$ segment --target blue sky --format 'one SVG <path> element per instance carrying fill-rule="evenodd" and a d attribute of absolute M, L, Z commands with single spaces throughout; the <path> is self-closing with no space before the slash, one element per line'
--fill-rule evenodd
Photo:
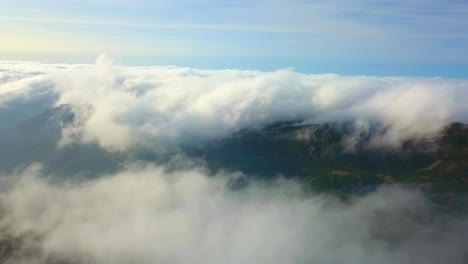
<path fill-rule="evenodd" d="M 394 1 L 350 0 L 312 1 L 298 0 L 220 1 L 208 0 L 156 1 L 138 0 L 14 0 L 0 0 L 0 59 L 35 60 L 50 62 L 92 62 L 98 53 L 107 52 L 119 63 L 130 65 L 153 65 L 168 64 L 184 66 L 210 68 L 237 68 L 269 70 L 287 67 L 293 67 L 302 72 L 315 73 L 329 72 L 364 75 L 406 75 L 455 77 L 468 78 L 468 1 L 457 0 L 439 1 L 432 0 Z"/>

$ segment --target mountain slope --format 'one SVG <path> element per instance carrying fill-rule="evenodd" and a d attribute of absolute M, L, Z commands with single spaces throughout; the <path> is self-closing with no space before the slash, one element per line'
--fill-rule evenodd
<path fill-rule="evenodd" d="M 353 132 L 350 124 L 328 124 L 299 126 L 290 124 L 278 124 L 259 131 L 242 131 L 229 138 L 210 143 L 200 148 L 195 148 L 188 150 L 192 155 L 203 157 L 212 168 L 228 168 L 232 170 L 238 170 L 264 177 L 279 174 L 288 176 L 295 175 L 313 183 L 314 187 L 320 189 L 333 189 L 350 190 L 383 183 L 406 183 L 432 189 L 450 189 L 462 191 L 468 190 L 468 129 L 462 123 L 454 123 L 445 128 L 440 137 L 432 140 L 408 141 L 403 143 L 401 148 L 392 149 L 370 147 L 366 144 L 371 135 L 363 135 L 358 147 L 353 151 L 347 151 L 343 143 Z"/>

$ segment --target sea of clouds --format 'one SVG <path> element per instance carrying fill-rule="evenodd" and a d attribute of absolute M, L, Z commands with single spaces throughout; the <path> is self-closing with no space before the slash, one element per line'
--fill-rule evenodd
<path fill-rule="evenodd" d="M 125 161 L 125 166 L 116 173 L 102 174 L 92 179 L 78 181 L 48 175 L 36 164 L 0 177 L 0 242 L 6 237 L 16 241 L 16 251 L 0 262 L 11 263 L 253 263 L 425 263 L 466 263 L 468 259 L 468 219 L 462 214 L 442 213 L 422 192 L 398 186 L 385 186 L 371 193 L 345 200 L 329 195 L 309 193 L 298 181 L 281 179 L 265 182 L 253 179 L 246 187 L 233 190 L 230 183 L 241 177 L 249 177 L 240 173 L 220 172 L 213 176 L 201 165 L 182 166 L 175 170 L 163 165 Z M 6 126 L 62 104 L 70 105 L 76 115 L 72 123 L 64 123 L 58 147 L 76 143 L 94 143 L 110 152 L 125 152 L 138 147 L 176 146 L 184 143 L 208 141 L 225 137 L 244 129 L 259 129 L 277 122 L 296 121 L 302 124 L 317 123 L 353 122 L 358 130 L 375 124 L 382 129 L 371 141 L 371 145 L 398 147 L 404 140 L 436 137 L 447 124 L 455 121 L 468 122 L 468 81 L 436 78 L 345 76 L 331 74 L 309 75 L 286 69 L 269 72 L 238 70 L 205 70 L 175 67 L 132 67 L 114 66 L 108 57 L 100 56 L 94 65 L 60 64 L 43 64 L 31 62 L 0 62 L 0 122 Z"/>
<path fill-rule="evenodd" d="M 221 138 L 243 129 L 258 129 L 277 122 L 298 121 L 305 123 L 328 123 L 350 121 L 355 122 L 358 130 L 377 124 L 381 132 L 371 140 L 371 145 L 398 147 L 402 141 L 417 138 L 433 138 L 448 124 L 455 121 L 468 122 L 468 81 L 437 78 L 343 76 L 332 74 L 311 75 L 298 73 L 291 69 L 285 69 L 269 72 L 238 70 L 204 70 L 174 67 L 131 67 L 113 66 L 109 58 L 104 55 L 98 58 L 95 65 L 46 64 L 34 63 L 0 62 L 0 108 L 6 111 L 29 101 L 44 108 L 46 103 L 50 107 L 66 104 L 73 105 L 77 117 L 73 123 L 64 126 L 61 144 L 65 145 L 73 142 L 96 143 L 110 151 L 121 151 L 147 144 L 176 144 Z"/>

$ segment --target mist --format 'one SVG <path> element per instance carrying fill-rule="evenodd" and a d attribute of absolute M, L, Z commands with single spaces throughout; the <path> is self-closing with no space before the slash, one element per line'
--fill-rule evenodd
<path fill-rule="evenodd" d="M 303 188 L 300 182 L 280 178 L 272 182 L 251 181 L 247 187 L 235 190 L 229 187 L 229 182 L 243 176 L 238 173 L 220 173 L 215 176 L 207 176 L 205 169 L 200 167 L 171 172 L 162 167 L 146 164 L 133 164 L 116 174 L 106 175 L 85 182 L 60 181 L 42 174 L 40 166 L 33 166 L 2 179 L 0 229 L 3 235 L 16 238 L 20 246 L 5 263 L 127 263 L 404 263 L 466 263 L 468 254 L 466 243 L 468 220 L 465 216 L 436 213 L 437 209 L 422 193 L 399 186 L 384 186 L 373 192 L 345 200 L 329 195 L 311 194 Z"/>

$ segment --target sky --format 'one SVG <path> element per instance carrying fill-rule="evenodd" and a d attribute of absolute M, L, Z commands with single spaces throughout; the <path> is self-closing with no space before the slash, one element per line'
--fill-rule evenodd
<path fill-rule="evenodd" d="M 98 54 L 109 53 L 117 63 L 127 65 L 172 65 L 201 68 L 220 69 L 226 68 L 272 70 L 291 67 L 304 73 L 335 73 L 353 75 L 402 75 L 459 78 L 468 78 L 468 2 L 464 0 L 438 1 L 434 0 L 414 1 L 392 0 L 385 1 L 355 0 L 308 1 L 304 0 L 215 1 L 211 0 L 150 1 L 146 0 L 73 0 L 67 1 L 51 0 L 0 0 L 0 60 L 36 60 L 46 62 L 88 63 L 94 61 Z"/>

